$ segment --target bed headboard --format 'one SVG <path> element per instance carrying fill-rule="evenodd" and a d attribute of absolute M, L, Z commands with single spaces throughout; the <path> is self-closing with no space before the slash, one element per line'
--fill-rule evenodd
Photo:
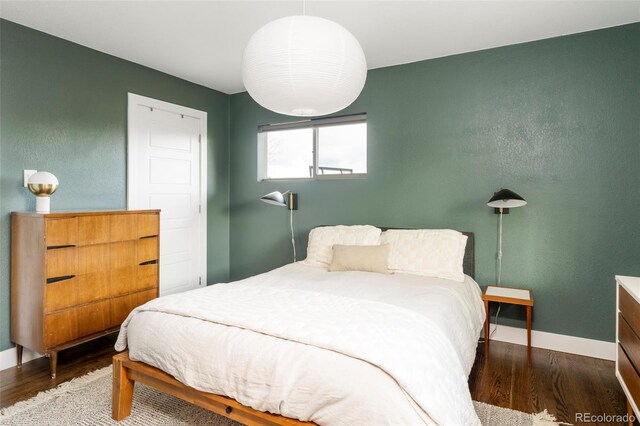
<path fill-rule="evenodd" d="M 468 237 L 465 250 L 465 254 L 463 260 L 463 270 L 465 274 L 475 279 L 475 237 L 473 232 L 461 232 Z M 385 227 L 378 227 L 384 231 L 390 229 L 415 229 L 413 228 L 407 228 Z M 323 226 L 330 226 L 328 225 L 320 225 Z"/>
<path fill-rule="evenodd" d="M 465 274 L 475 279 L 475 234 L 472 232 L 461 232 L 468 237 L 463 262 L 463 269 Z"/>
<path fill-rule="evenodd" d="M 475 279 L 475 237 L 473 232 L 468 232 L 460 231 L 468 237 L 465 250 L 465 254 L 463 260 L 463 270 L 465 274 Z M 414 229 L 412 228 L 406 228 L 384 227 L 378 227 L 384 231 L 390 229 Z"/>

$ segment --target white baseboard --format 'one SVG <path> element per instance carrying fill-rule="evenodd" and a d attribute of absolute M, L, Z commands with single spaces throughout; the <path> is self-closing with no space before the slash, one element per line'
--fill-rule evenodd
<path fill-rule="evenodd" d="M 17 361 L 16 348 L 14 347 L 0 352 L 0 370 L 3 370 L 17 366 Z M 25 363 L 34 359 L 42 357 L 43 355 L 32 351 L 25 348 L 23 351 L 22 361 Z"/>
<path fill-rule="evenodd" d="M 586 356 L 608 360 L 615 360 L 616 356 L 616 343 L 571 336 L 532 330 L 531 339 L 533 347 Z M 491 340 L 499 341 L 523 345 L 527 345 L 526 329 L 517 328 L 503 325 L 499 325 L 497 329 L 491 337 Z M 495 327 L 492 323 L 491 330 Z"/>

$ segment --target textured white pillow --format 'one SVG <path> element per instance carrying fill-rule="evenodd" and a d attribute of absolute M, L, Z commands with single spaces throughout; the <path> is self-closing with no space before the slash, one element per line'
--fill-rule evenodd
<path fill-rule="evenodd" d="M 326 226 L 314 228 L 310 231 L 305 263 L 309 265 L 324 266 L 328 266 L 332 260 L 332 250 L 334 245 L 379 245 L 381 229 L 368 225 L 357 225 L 349 226 L 339 225 L 337 226 Z"/>
<path fill-rule="evenodd" d="M 388 266 L 391 271 L 396 272 L 443 278 L 461 282 L 464 282 L 463 261 L 467 238 L 464 234 L 453 230 L 435 230 L 420 229 L 416 230 L 387 230 L 381 234 L 381 244 L 390 244 L 390 249 Z"/>

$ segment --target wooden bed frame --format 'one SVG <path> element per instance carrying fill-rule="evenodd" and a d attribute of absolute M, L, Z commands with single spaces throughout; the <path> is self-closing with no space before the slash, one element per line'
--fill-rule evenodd
<path fill-rule="evenodd" d="M 301 421 L 265 412 L 258 411 L 245 406 L 230 398 L 197 390 L 182 383 L 166 373 L 145 363 L 129 360 L 128 351 L 113 356 L 113 363 L 112 418 L 117 421 L 122 420 L 129 416 L 131 412 L 134 386 L 135 382 L 140 382 L 162 392 L 166 393 L 230 419 L 249 426 L 258 425 L 282 425 L 291 426 L 314 425 L 315 423 Z"/>
<path fill-rule="evenodd" d="M 249 426 L 266 425 L 264 426 L 283 425 L 289 426 L 316 425 L 311 422 L 305 422 L 270 413 L 259 411 L 243 405 L 233 399 L 223 396 L 197 390 L 182 383 L 163 371 L 142 362 L 133 361 L 129 358 L 128 351 L 113 356 L 112 418 L 117 421 L 126 419 L 131 413 L 134 386 L 135 382 L 140 382 L 162 392 L 166 393 L 230 419 Z M 467 275 L 474 276 L 475 269 L 474 260 L 474 233 L 464 232 L 468 237 L 464 261 L 464 270 Z"/>

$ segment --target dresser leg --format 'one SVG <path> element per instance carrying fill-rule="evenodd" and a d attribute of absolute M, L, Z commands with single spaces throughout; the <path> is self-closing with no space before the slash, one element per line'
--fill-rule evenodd
<path fill-rule="evenodd" d="M 50 362 L 50 367 L 51 379 L 55 379 L 56 378 L 57 366 L 57 355 L 58 355 L 57 351 L 53 351 L 49 354 Z"/>
<path fill-rule="evenodd" d="M 23 348 L 24 347 L 20 345 L 16 345 L 17 364 L 16 365 L 17 368 L 21 368 L 22 366 Z"/>
<path fill-rule="evenodd" d="M 628 420 L 628 424 L 629 426 L 633 426 L 634 424 L 634 414 L 633 409 L 628 399 L 626 399 L 627 408 Z"/>

